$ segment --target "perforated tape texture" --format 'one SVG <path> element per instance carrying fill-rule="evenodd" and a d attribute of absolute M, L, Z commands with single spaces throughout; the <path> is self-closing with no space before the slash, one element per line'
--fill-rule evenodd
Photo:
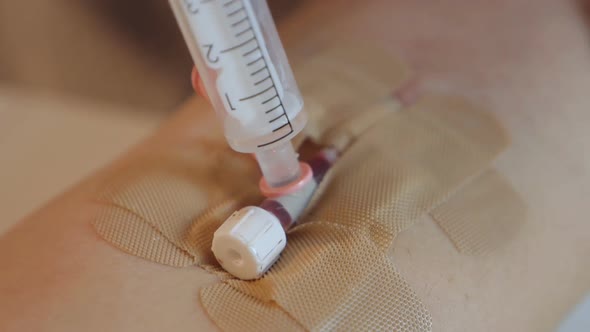
<path fill-rule="evenodd" d="M 101 198 L 106 208 L 95 223 L 96 231 L 113 244 L 132 254 L 161 263 L 176 266 L 199 265 L 219 275 L 224 281 L 202 290 L 200 298 L 209 315 L 220 328 L 231 331 L 292 330 L 369 330 L 428 331 L 431 327 L 430 316 L 386 253 L 398 233 L 410 226 L 422 215 L 438 207 L 433 214 L 460 243 L 465 237 L 461 234 L 477 234 L 477 227 L 472 227 L 470 232 L 454 232 L 453 220 L 460 220 L 465 214 L 444 211 L 461 211 L 466 201 L 458 195 L 453 208 L 443 209 L 445 201 L 461 188 L 467 188 L 507 144 L 507 139 L 494 119 L 460 98 L 436 96 L 425 98 L 409 109 L 399 111 L 395 103 L 388 102 L 369 107 L 403 82 L 408 71 L 385 55 L 375 57 L 390 65 L 389 72 L 375 71 L 376 65 L 366 65 L 354 51 L 348 59 L 341 59 L 342 51 L 316 59 L 297 75 L 303 90 L 314 102 L 318 109 L 309 128 L 308 135 L 325 144 L 337 139 L 345 152 L 319 189 L 312 205 L 300 224 L 289 232 L 287 248 L 278 263 L 261 280 L 246 282 L 234 279 L 219 268 L 209 250 L 213 232 L 228 215 L 242 206 L 259 202 L 256 183 L 260 175 L 253 160 L 234 153 L 219 142 L 198 142 L 191 146 L 156 150 L 121 173 Z M 329 66 L 318 65 L 333 58 L 335 54 L 341 56 Z M 341 73 L 351 66 L 356 74 L 348 76 Z M 331 88 L 325 95 L 319 82 Z M 341 76 L 324 75 L 320 68 Z"/>

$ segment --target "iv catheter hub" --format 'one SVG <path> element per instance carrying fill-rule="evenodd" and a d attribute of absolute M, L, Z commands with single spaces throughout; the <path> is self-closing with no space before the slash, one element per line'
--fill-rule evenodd
<path fill-rule="evenodd" d="M 248 206 L 232 214 L 213 235 L 212 250 L 221 266 L 231 274 L 243 280 L 250 280 L 258 278 L 270 268 L 279 257 L 286 245 L 286 234 L 278 218 L 271 213 L 259 207 L 253 206 Z"/>

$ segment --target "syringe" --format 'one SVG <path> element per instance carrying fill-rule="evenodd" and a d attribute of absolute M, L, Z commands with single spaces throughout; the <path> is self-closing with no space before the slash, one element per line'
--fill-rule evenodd
<path fill-rule="evenodd" d="M 169 0 L 212 104 L 223 123 L 225 138 L 234 150 L 245 153 L 254 153 L 263 174 L 264 184 L 270 188 L 281 187 L 297 180 L 300 175 L 299 163 L 290 141 L 305 125 L 307 118 L 303 108 L 303 101 L 299 92 L 265 0 Z"/>
<path fill-rule="evenodd" d="M 242 279 L 258 278 L 277 260 L 286 243 L 285 231 L 295 221 L 306 205 L 316 187 L 316 179 L 312 175 L 313 169 L 308 164 L 300 163 L 290 140 L 303 129 L 307 120 L 302 98 L 298 89 L 265 0 L 169 0 L 199 73 L 208 96 L 223 125 L 225 137 L 232 148 L 239 152 L 255 154 L 263 176 L 260 182 L 261 191 L 269 198 L 267 205 L 246 207 L 235 213 L 215 232 L 212 249 L 219 263 L 229 272 Z M 284 204 L 280 203 L 278 196 L 286 198 Z"/>

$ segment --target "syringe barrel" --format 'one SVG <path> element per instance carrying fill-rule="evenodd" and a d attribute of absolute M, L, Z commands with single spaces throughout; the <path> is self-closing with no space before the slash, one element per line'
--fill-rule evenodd
<path fill-rule="evenodd" d="M 303 100 L 297 86 L 269 10 L 265 0 L 169 0 L 213 107 L 222 121 L 226 139 L 234 150 L 246 153 L 253 153 L 282 146 L 302 130 L 305 125 L 307 118 L 303 108 Z"/>

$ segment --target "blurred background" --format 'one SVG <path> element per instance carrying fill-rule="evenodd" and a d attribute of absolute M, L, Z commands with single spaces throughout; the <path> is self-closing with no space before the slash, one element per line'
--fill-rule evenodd
<path fill-rule="evenodd" d="M 148 110 L 159 110 L 172 107 L 189 94 L 187 72 L 190 67 L 190 61 L 166 1 L 151 0 L 139 2 L 58 0 L 54 1 L 0 1 L 0 80 L 22 87 L 40 89 L 75 95 L 86 98 L 128 105 Z"/>
<path fill-rule="evenodd" d="M 136 2 L 111 0 L 91 1 L 60 0 L 48 1 L 16 1 L 2 0 L 0 6 L 0 82 L 21 87 L 46 90 L 126 105 L 148 111 L 159 111 L 173 108 L 190 94 L 188 74 L 192 63 L 166 0 L 147 0 Z M 276 18 L 280 19 L 298 1 L 276 0 L 271 2 L 271 9 Z"/>

